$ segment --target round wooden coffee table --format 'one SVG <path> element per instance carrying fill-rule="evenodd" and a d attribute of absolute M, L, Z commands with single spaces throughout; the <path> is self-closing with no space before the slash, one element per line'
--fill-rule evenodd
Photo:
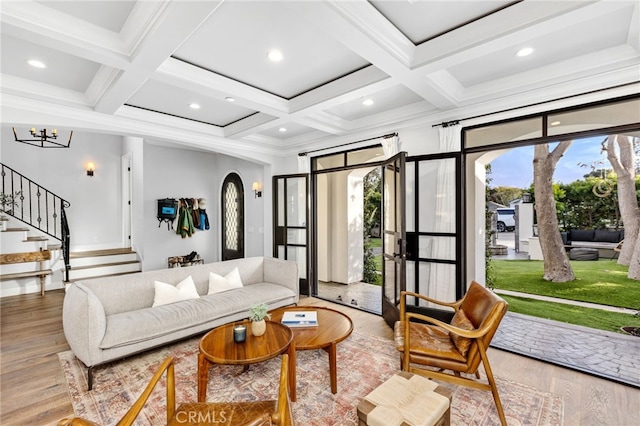
<path fill-rule="evenodd" d="M 206 396 L 209 370 L 212 364 L 243 365 L 248 369 L 248 365 L 271 359 L 285 352 L 289 352 L 289 368 L 295 365 L 295 359 L 291 345 L 293 334 L 291 329 L 277 322 L 266 321 L 266 331 L 264 335 L 257 337 L 251 334 L 249 321 L 227 324 L 213 329 L 203 336 L 200 342 L 198 358 L 198 402 L 206 402 Z M 235 344 L 233 336 L 233 326 L 243 324 L 247 326 L 246 338 L 245 342 Z"/>
<path fill-rule="evenodd" d="M 353 332 L 353 323 L 348 316 L 336 310 L 324 307 L 306 306 L 280 308 L 271 312 L 271 321 L 279 323 L 285 311 L 317 311 L 318 326 L 299 328 L 292 327 L 293 335 L 293 340 L 290 347 L 289 359 L 294 361 L 289 366 L 289 387 L 291 400 L 296 402 L 296 375 L 295 364 L 296 360 L 295 351 L 302 350 L 323 349 L 329 354 L 330 381 L 332 393 L 337 393 L 337 344 L 346 339 Z"/>

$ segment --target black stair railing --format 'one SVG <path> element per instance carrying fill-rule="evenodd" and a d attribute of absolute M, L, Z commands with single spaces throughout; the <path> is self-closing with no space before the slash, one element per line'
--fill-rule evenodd
<path fill-rule="evenodd" d="M 70 243 L 70 233 L 65 209 L 70 207 L 70 203 L 52 192 L 4 164 L 0 163 L 1 167 L 2 193 L 2 200 L 1 211 L 19 220 L 60 241 L 65 265 L 65 281 L 69 280 L 70 259 L 69 253 Z"/>

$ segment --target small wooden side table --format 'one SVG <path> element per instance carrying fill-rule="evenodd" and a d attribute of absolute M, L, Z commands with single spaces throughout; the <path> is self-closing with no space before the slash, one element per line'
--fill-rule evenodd
<path fill-rule="evenodd" d="M 289 356 L 293 363 L 290 367 L 289 382 L 290 397 L 292 401 L 296 401 L 296 373 L 295 366 L 296 360 L 295 351 L 305 350 L 322 349 L 327 352 L 329 357 L 330 383 L 332 393 L 337 393 L 337 345 L 348 337 L 353 332 L 353 323 L 348 316 L 336 310 L 323 307 L 303 306 L 280 308 L 271 312 L 271 320 L 279 324 L 285 311 L 317 311 L 318 325 L 313 327 L 291 328 L 293 332 L 293 340 L 291 344 L 294 354 Z"/>
<path fill-rule="evenodd" d="M 202 337 L 199 347 L 198 362 L 198 382 L 197 386 L 198 402 L 206 402 L 206 396 L 209 370 L 212 364 L 243 365 L 246 369 L 251 364 L 268 360 L 286 352 L 289 354 L 289 370 L 295 365 L 295 359 L 291 345 L 293 334 L 289 328 L 277 322 L 267 321 L 264 335 L 256 337 L 251 334 L 249 321 L 227 324 L 213 329 Z M 234 343 L 233 331 L 234 325 L 243 324 L 247 326 L 246 342 Z"/>

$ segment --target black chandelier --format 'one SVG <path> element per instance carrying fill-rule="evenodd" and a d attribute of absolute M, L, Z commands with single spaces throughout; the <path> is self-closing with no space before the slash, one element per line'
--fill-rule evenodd
<path fill-rule="evenodd" d="M 64 144 L 57 141 L 58 135 L 57 129 L 52 129 L 51 134 L 47 134 L 47 130 L 43 129 L 38 132 L 35 128 L 31 128 L 29 131 L 33 139 L 19 139 L 15 127 L 13 129 L 15 141 L 43 148 L 69 148 L 72 139 L 73 131 L 70 131 L 68 143 Z"/>

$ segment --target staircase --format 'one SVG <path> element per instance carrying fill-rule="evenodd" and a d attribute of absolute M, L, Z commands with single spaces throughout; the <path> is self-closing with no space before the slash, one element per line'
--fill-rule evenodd
<path fill-rule="evenodd" d="M 73 282 L 91 278 L 117 275 L 141 271 L 141 265 L 137 253 L 128 248 L 120 248 L 118 249 L 112 249 L 78 252 L 70 252 L 70 259 L 69 281 Z"/>
<path fill-rule="evenodd" d="M 39 292 L 44 295 L 45 289 L 63 288 L 63 272 L 65 268 L 65 264 L 62 253 L 61 246 L 58 242 L 51 242 L 50 238 L 40 235 L 32 235 L 29 227 L 14 227 L 9 226 L 0 233 L 0 279 L 1 283 L 0 290 L 0 297 Z M 5 216 L 2 222 L 8 222 Z"/>
<path fill-rule="evenodd" d="M 65 275 L 68 279 L 70 237 L 70 233 L 65 209 L 71 207 L 69 202 L 33 181 L 5 164 L 0 163 L 1 191 L 0 190 L 1 201 L 0 210 L 3 214 L 1 219 L 4 230 L 10 217 L 30 227 L 27 231 L 32 228 L 36 229 L 40 235 L 46 235 L 59 241 L 61 245 L 61 251 L 64 261 Z"/>
<path fill-rule="evenodd" d="M 45 290 L 61 289 L 65 287 L 66 281 L 73 282 L 96 277 L 117 275 L 141 271 L 141 264 L 137 253 L 128 248 L 121 248 L 70 253 L 70 267 L 67 273 L 69 279 L 65 280 L 65 263 L 62 251 L 61 244 L 45 235 L 40 235 L 37 230 L 26 227 L 15 226 L 14 220 L 9 220 L 6 230 L 0 231 L 0 297 L 39 292 L 43 295 Z M 49 259 L 41 260 L 46 255 Z M 3 221 L 8 221 L 4 216 Z"/>
<path fill-rule="evenodd" d="M 141 265 L 137 254 L 130 249 L 113 249 L 70 253 L 70 234 L 65 209 L 70 207 L 70 203 L 4 164 L 0 163 L 0 187 L 2 196 L 0 209 L 2 229 L 0 243 L 0 297 L 39 292 L 43 295 L 46 289 L 65 288 L 63 283 L 102 276 L 115 275 L 141 271 Z"/>

